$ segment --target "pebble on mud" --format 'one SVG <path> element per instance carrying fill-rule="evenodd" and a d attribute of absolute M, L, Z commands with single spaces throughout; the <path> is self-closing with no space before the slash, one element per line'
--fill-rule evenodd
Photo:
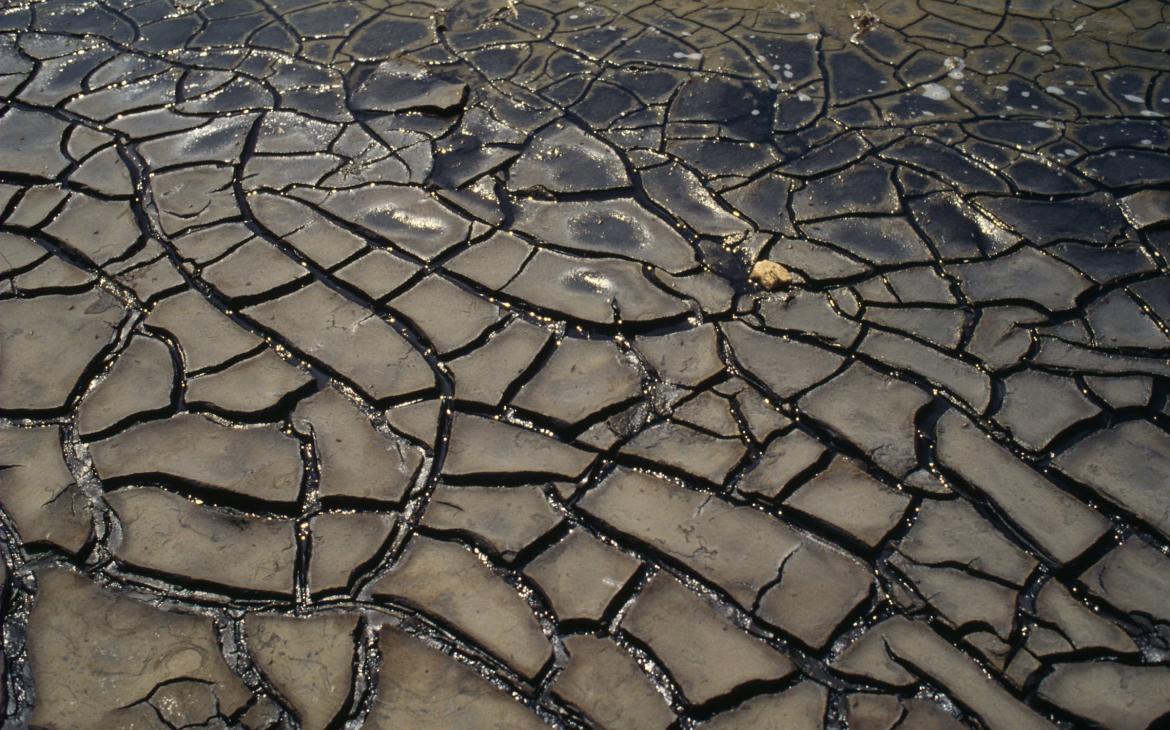
<path fill-rule="evenodd" d="M 795 284 L 798 280 L 796 275 L 782 264 L 768 260 L 760 260 L 753 265 L 748 279 L 766 291 L 772 291 Z"/>

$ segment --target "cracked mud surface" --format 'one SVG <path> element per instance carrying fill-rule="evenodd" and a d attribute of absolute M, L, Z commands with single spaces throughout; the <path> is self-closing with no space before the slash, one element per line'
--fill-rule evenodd
<path fill-rule="evenodd" d="M 0 4 L 0 528 L 4 728 L 919 728 L 1165 727 L 1170 718 L 1170 126 L 1170 10 L 1158 2 L 891 2 L 811 8 L 791 3 L 220 0 L 9 1 Z"/>

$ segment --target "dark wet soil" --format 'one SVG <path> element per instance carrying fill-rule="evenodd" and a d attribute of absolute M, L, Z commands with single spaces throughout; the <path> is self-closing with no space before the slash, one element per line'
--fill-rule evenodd
<path fill-rule="evenodd" d="M 1170 49 L 1170 8 L 1154 0 L 1098 1 L 795 3 L 215 0 L 0 2 L 0 596 L 4 614 L 1 701 L 4 728 L 842 728 L 1156 728 L 1170 723 Z"/>

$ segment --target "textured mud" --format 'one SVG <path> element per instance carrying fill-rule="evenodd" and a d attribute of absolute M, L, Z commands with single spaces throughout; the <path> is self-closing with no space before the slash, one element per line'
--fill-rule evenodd
<path fill-rule="evenodd" d="M 879 2 L 812 8 L 790 3 L 219 0 L 54 1 L 0 4 L 0 502 L 5 728 L 519 728 L 523 727 L 912 728 L 1166 727 L 1170 717 L 1170 270 L 1170 8 L 1157 2 Z"/>

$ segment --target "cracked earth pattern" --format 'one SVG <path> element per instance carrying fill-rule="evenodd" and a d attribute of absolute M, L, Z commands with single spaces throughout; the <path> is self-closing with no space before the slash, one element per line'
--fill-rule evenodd
<path fill-rule="evenodd" d="M 0 5 L 0 522 L 4 727 L 71 728 L 925 728 L 1166 727 L 1170 719 L 1170 155 L 1170 7 L 1155 1 L 905 0 L 812 8 L 774 2 L 399 0 L 9 0 Z"/>

